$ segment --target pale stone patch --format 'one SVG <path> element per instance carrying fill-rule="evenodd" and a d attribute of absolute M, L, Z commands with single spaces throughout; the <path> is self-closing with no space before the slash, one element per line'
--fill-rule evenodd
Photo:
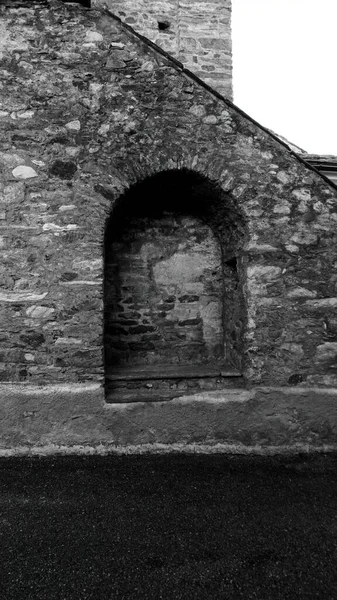
<path fill-rule="evenodd" d="M 288 173 L 287 173 L 284 171 L 279 171 L 276 176 L 279 181 L 284 184 L 288 184 L 291 180 L 291 178 Z"/>
<path fill-rule="evenodd" d="M 147 61 L 143 63 L 140 68 L 141 71 L 150 72 L 152 72 L 154 69 L 154 65 L 151 61 Z"/>
<path fill-rule="evenodd" d="M 231 123 L 231 114 L 228 109 L 223 109 L 220 114 L 221 119 L 225 121 L 230 121 Z"/>
<path fill-rule="evenodd" d="M 72 204 L 68 204 L 70 205 L 61 205 L 58 210 L 61 212 L 70 211 L 76 209 L 76 205 Z"/>
<path fill-rule="evenodd" d="M 35 112 L 34 110 L 28 110 L 17 114 L 17 117 L 21 119 L 30 119 L 34 116 Z"/>
<path fill-rule="evenodd" d="M 293 297 L 291 298 L 300 297 L 305 297 L 314 298 L 317 296 L 317 292 L 309 290 L 305 288 L 301 287 L 297 287 L 287 293 L 287 297 Z"/>
<path fill-rule="evenodd" d="M 85 36 L 86 41 L 89 42 L 100 42 L 104 39 L 102 34 L 94 30 L 87 30 Z"/>
<path fill-rule="evenodd" d="M 79 338 L 69 337 L 65 337 L 63 338 L 57 338 L 55 342 L 55 345 L 81 345 L 83 344 L 83 340 Z"/>
<path fill-rule="evenodd" d="M 259 297 L 260 304 L 263 299 L 262 297 L 266 294 L 266 283 L 274 281 L 281 275 L 281 269 L 280 267 L 264 265 L 252 265 L 247 268 L 247 286 L 249 291 L 252 296 Z"/>
<path fill-rule="evenodd" d="M 218 120 L 217 116 L 215 115 L 208 115 L 203 118 L 203 122 L 207 124 L 217 124 Z"/>
<path fill-rule="evenodd" d="M 265 159 L 270 161 L 273 160 L 274 156 L 273 155 L 270 151 L 263 151 L 262 153 L 261 151 L 261 156 Z"/>
<path fill-rule="evenodd" d="M 28 316 L 32 318 L 46 318 L 52 315 L 55 311 L 55 309 L 44 306 L 38 305 L 34 305 L 30 307 L 26 310 L 27 317 Z"/>
<path fill-rule="evenodd" d="M 313 222 L 312 225 L 312 229 L 315 231 L 324 233 L 328 230 L 331 225 L 331 221 L 335 220 L 337 219 L 331 219 L 331 216 L 328 214 L 319 214 L 321 215 L 317 215 L 317 222 Z"/>
<path fill-rule="evenodd" d="M 98 94 L 101 90 L 103 87 L 103 85 L 102 84 L 94 83 L 90 83 L 89 88 L 91 93 L 96 94 Z"/>
<path fill-rule="evenodd" d="M 232 190 L 232 193 L 235 198 L 239 198 L 243 195 L 244 195 L 248 188 L 248 185 L 246 184 L 241 184 L 237 186 Z M 264 211 L 260 208 L 256 208 L 255 211 L 259 214 L 256 216 L 260 216 L 263 212 Z M 250 215 L 252 211 L 253 210 L 250 210 Z"/>
<path fill-rule="evenodd" d="M 37 200 L 42 198 L 42 194 L 38 192 L 31 192 L 29 195 L 30 201 L 31 199 L 34 203 Z M 16 186 L 21 185 L 24 187 L 24 184 L 18 184 L 17 182 Z"/>
<path fill-rule="evenodd" d="M 38 202 L 35 204 L 35 208 L 40 212 L 46 212 L 48 210 L 49 206 L 50 205 L 44 202 Z"/>
<path fill-rule="evenodd" d="M 110 129 L 110 125 L 106 123 L 107 124 L 102 124 L 98 130 L 98 133 L 101 135 L 105 135 Z"/>
<path fill-rule="evenodd" d="M 313 244 L 317 242 L 318 235 L 316 233 L 312 233 L 309 231 L 305 231 L 303 230 L 296 233 L 291 237 L 291 241 L 295 242 L 297 244 L 304 245 L 308 245 Z"/>
<path fill-rule="evenodd" d="M 45 166 L 46 163 L 43 161 L 37 160 L 33 159 L 35 160 L 32 160 L 32 163 L 36 165 L 41 167 Z"/>
<path fill-rule="evenodd" d="M 7 30 L 6 24 L 0 22 L 0 59 L 2 59 L 5 53 L 7 53 L 10 51 L 19 50 L 24 51 L 28 49 L 28 44 L 21 35 L 17 32 L 15 32 L 15 37 L 13 37 L 12 32 Z"/>
<path fill-rule="evenodd" d="M 315 201 L 313 205 L 313 210 L 314 208 L 315 212 L 320 213 L 323 211 L 324 211 L 324 204 L 320 201 Z"/>
<path fill-rule="evenodd" d="M 137 128 L 137 123 L 135 121 L 131 121 L 127 123 L 125 127 L 125 131 L 129 133 L 130 132 L 136 132 Z"/>
<path fill-rule="evenodd" d="M 212 261 L 212 257 L 206 255 L 193 253 L 177 253 L 168 259 L 157 263 L 154 267 L 153 270 L 155 280 L 158 285 L 176 284 L 180 290 L 186 290 L 185 286 L 187 282 L 197 282 L 200 276 L 204 273 L 205 269 L 214 267 L 214 263 Z"/>
<path fill-rule="evenodd" d="M 337 203 L 337 199 L 333 197 L 328 197 L 330 198 L 326 198 L 325 203 L 327 205 L 331 207 L 335 207 Z"/>
<path fill-rule="evenodd" d="M 4 248 L 5 246 L 5 240 L 3 236 L 0 236 L 0 248 Z"/>
<path fill-rule="evenodd" d="M 87 260 L 75 259 L 72 264 L 72 268 L 74 269 L 85 270 L 93 271 L 94 270 L 98 270 L 103 268 L 103 260 L 104 259 L 100 258 L 99 259 Z"/>
<path fill-rule="evenodd" d="M 109 45 L 110 48 L 124 49 L 125 46 L 126 45 L 121 42 L 111 42 Z"/>
<path fill-rule="evenodd" d="M 30 70 L 28 71 L 34 70 L 34 66 L 28 62 L 24 60 L 20 60 L 19 65 L 20 67 L 25 69 L 26 70 Z"/>
<path fill-rule="evenodd" d="M 307 188 L 300 188 L 292 191 L 292 196 L 294 196 L 299 202 L 303 202 L 306 207 L 307 204 L 309 200 L 310 202 L 311 196 L 311 190 Z"/>
<path fill-rule="evenodd" d="M 62 226 L 52 223 L 46 223 L 42 226 L 43 231 L 57 231 L 55 232 L 66 231 L 74 230 L 78 229 L 78 224 L 69 224 Z"/>
<path fill-rule="evenodd" d="M 329 360 L 333 360 L 337 358 L 337 342 L 325 342 L 325 343 L 318 346 L 317 347 L 316 351 L 316 355 L 315 357 L 318 362 L 323 362 Z"/>
<path fill-rule="evenodd" d="M 192 302 L 187 304 L 178 304 L 171 310 L 169 312 L 166 317 L 168 321 L 176 321 L 174 320 L 182 321 L 199 317 L 199 312 L 198 307 L 194 306 Z"/>
<path fill-rule="evenodd" d="M 197 402 L 201 402 L 213 404 L 227 404 L 232 402 L 239 403 L 243 403 L 247 402 L 255 397 L 255 391 L 237 390 L 223 390 L 219 391 L 205 391 L 200 393 L 196 393 L 188 395 L 188 393 L 184 396 L 177 397 L 170 401 L 170 405 L 182 405 Z M 163 402 L 158 402 L 157 405 L 163 405 Z M 155 408 L 158 410 L 159 406 Z"/>
<path fill-rule="evenodd" d="M 204 117 L 206 114 L 206 110 L 204 106 L 195 104 L 189 110 L 189 112 L 195 116 L 200 117 Z"/>
<path fill-rule="evenodd" d="M 252 242 L 247 243 L 244 248 L 245 250 L 257 253 L 272 252 L 278 251 L 278 248 L 269 244 L 259 244 L 254 241 L 250 241 Z"/>
<path fill-rule="evenodd" d="M 0 110 L 0 118 L 4 118 L 8 116 L 9 114 L 9 112 L 7 111 Z"/>
<path fill-rule="evenodd" d="M 17 166 L 22 165 L 25 161 L 23 158 L 18 155 L 14 153 L 10 153 L 2 152 L 0 154 L 0 163 L 2 163 L 5 167 L 9 168 L 13 168 Z"/>
<path fill-rule="evenodd" d="M 287 244 L 285 247 L 287 251 L 291 252 L 292 253 L 299 253 L 299 247 L 297 245 L 291 244 Z"/>
<path fill-rule="evenodd" d="M 30 361 L 34 361 L 35 358 L 33 354 L 29 353 L 26 353 L 24 356 L 26 360 L 32 362 Z"/>
<path fill-rule="evenodd" d="M 317 374 L 313 375 L 307 377 L 307 382 L 313 386 L 316 385 L 329 386 L 333 388 L 329 390 L 326 388 L 320 391 L 324 391 L 328 394 L 333 392 L 337 398 L 337 379 L 336 375 L 330 374 Z M 318 390 L 321 388 L 316 388 L 317 394 Z"/>
<path fill-rule="evenodd" d="M 124 121 L 128 119 L 128 116 L 124 113 L 121 111 L 115 110 L 117 111 L 111 111 L 110 114 L 110 118 L 114 120 L 117 123 Z"/>
<path fill-rule="evenodd" d="M 59 383 L 55 384 L 33 385 L 30 383 L 28 386 L 24 381 L 16 384 L 10 383 L 0 384 L 1 388 L 3 386 L 7 393 L 17 394 L 18 390 L 20 394 L 45 396 L 51 394 L 53 395 L 59 392 L 62 393 L 70 393 L 83 394 L 83 392 L 94 391 L 103 388 L 101 383 Z M 33 453 L 34 448 L 30 447 Z"/>
<path fill-rule="evenodd" d="M 248 279 L 252 278 L 265 281 L 270 281 L 278 277 L 281 273 L 281 269 L 280 267 L 264 265 L 252 265 L 247 268 L 247 275 Z"/>
<path fill-rule="evenodd" d="M 71 130 L 78 131 L 81 129 L 81 124 L 79 120 L 77 119 L 66 123 L 65 126 L 67 129 L 71 131 Z"/>
<path fill-rule="evenodd" d="M 16 303 L 24 301 L 38 301 L 42 300 L 47 296 L 47 292 L 41 293 L 43 294 L 38 294 L 30 292 L 14 292 L 11 291 L 7 292 L 0 292 L 0 301 L 7 302 L 12 302 Z"/>
<path fill-rule="evenodd" d="M 291 207 L 289 202 L 285 200 L 279 200 L 275 205 L 273 209 L 273 212 L 277 214 L 290 214 L 291 210 Z"/>
<path fill-rule="evenodd" d="M 65 151 L 68 156 L 74 157 L 78 155 L 80 151 L 80 148 L 78 147 L 70 146 L 68 147 L 67 147 Z"/>
<path fill-rule="evenodd" d="M 2 194 L 0 191 L 0 200 L 8 205 L 12 203 L 20 203 L 24 201 L 25 195 L 25 184 L 22 182 L 17 182 L 5 187 Z"/>
<path fill-rule="evenodd" d="M 17 167 L 12 171 L 13 176 L 17 179 L 27 179 L 31 178 L 38 177 L 37 173 L 33 168 L 28 166 L 21 165 Z"/>
<path fill-rule="evenodd" d="M 14 285 L 14 289 L 18 290 L 19 289 L 24 289 L 26 290 L 29 286 L 29 280 L 26 278 L 21 278 L 16 280 Z"/>
<path fill-rule="evenodd" d="M 254 217 L 258 218 L 262 216 L 264 212 L 262 208 L 257 206 L 250 207 L 248 204 L 246 207 L 245 205 L 245 212 L 247 216 Z M 235 190 L 232 191 L 235 193 Z M 258 221 L 261 223 L 261 220 Z"/>

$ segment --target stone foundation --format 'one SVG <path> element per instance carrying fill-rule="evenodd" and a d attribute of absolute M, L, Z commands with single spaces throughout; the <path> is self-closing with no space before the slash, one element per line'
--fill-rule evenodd
<path fill-rule="evenodd" d="M 79 452 L 123 452 L 156 451 L 170 447 L 179 451 L 194 451 L 203 448 L 207 451 L 255 452 L 272 453 L 313 451 L 337 448 L 337 389 L 280 388 L 262 387 L 253 390 L 233 389 L 219 392 L 214 391 L 180 397 L 167 402 L 105 404 L 103 387 L 92 385 L 71 385 L 46 386 L 0 385 L 0 451 L 53 453 L 70 451 Z"/>

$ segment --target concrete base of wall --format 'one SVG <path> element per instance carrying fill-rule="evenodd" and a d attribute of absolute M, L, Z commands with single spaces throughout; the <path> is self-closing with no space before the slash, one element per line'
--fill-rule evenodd
<path fill-rule="evenodd" d="M 0 386 L 0 455 L 16 454 L 85 453 L 196 452 L 261 453 L 265 454 L 328 451 L 337 449 L 337 389 L 309 388 L 282 388 L 260 387 L 251 390 L 235 389 L 184 396 L 170 401 L 149 403 L 105 404 L 103 387 L 97 384 L 81 384 L 55 385 L 34 387 L 22 384 L 12 385 L 4 384 Z"/>

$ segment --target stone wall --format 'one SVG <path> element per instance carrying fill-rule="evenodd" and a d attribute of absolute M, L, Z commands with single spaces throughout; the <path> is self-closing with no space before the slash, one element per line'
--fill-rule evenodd
<path fill-rule="evenodd" d="M 107 13 L 53 0 L 48 7 L 32 1 L 15 8 L 1 7 L 0 56 L 2 75 L 0 86 L 0 189 L 1 243 L 0 314 L 1 364 L 0 446 L 59 444 L 180 442 L 234 440 L 244 444 L 274 444 L 336 442 L 337 326 L 335 318 L 337 274 L 337 190 L 270 134 L 227 101 L 198 82 L 174 62 L 137 37 Z M 224 343 L 239 360 L 249 391 L 218 390 L 147 406 L 106 405 L 104 401 L 104 244 L 106 230 L 117 218 L 120 205 L 130 218 L 136 206 L 124 204 L 129 189 L 160 176 L 171 182 L 180 172 L 193 199 L 184 207 L 186 217 L 202 221 L 211 228 L 221 247 L 225 294 L 223 331 Z M 171 192 L 171 211 L 177 215 L 181 196 Z M 147 210 L 145 194 L 139 196 L 138 205 Z"/>
<path fill-rule="evenodd" d="M 106 324 L 110 335 L 109 356 L 105 358 L 109 364 L 133 365 L 138 364 L 164 365 L 177 364 L 205 364 L 221 361 L 223 354 L 222 312 L 222 270 L 220 246 L 208 226 L 191 217 L 167 213 L 159 219 L 132 220 L 123 235 L 113 240 L 106 255 L 105 305 L 106 309 Z"/>
<path fill-rule="evenodd" d="M 100 7 L 105 6 L 139 33 L 157 44 L 166 51 L 179 60 L 189 69 L 208 84 L 228 98 L 232 100 L 232 52 L 231 29 L 231 0 L 92 0 L 92 6 Z"/>
<path fill-rule="evenodd" d="M 220 190 L 194 174 L 183 170 L 172 170 L 147 179 L 131 188 L 119 201 L 111 216 L 105 238 L 105 296 L 106 330 L 111 341 L 108 345 L 108 354 L 114 355 L 114 361 L 120 364 L 212 364 L 226 361 L 232 366 L 238 367 L 238 355 L 242 349 L 242 326 L 245 310 L 236 276 L 236 269 L 229 265 L 238 250 L 237 244 L 239 220 L 235 223 L 234 233 L 223 210 L 228 206 L 225 197 L 219 206 Z"/>

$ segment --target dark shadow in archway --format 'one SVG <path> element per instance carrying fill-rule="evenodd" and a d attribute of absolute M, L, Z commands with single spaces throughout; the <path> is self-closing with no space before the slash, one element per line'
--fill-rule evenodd
<path fill-rule="evenodd" d="M 208 389 L 215 389 L 232 384 L 241 384 L 245 308 L 242 288 L 241 253 L 244 231 L 244 224 L 230 197 L 212 182 L 192 171 L 183 170 L 162 172 L 135 185 L 118 200 L 107 225 L 105 239 L 105 289 L 104 294 L 105 316 L 105 360 L 107 401 L 163 400 L 187 393 Z"/>

